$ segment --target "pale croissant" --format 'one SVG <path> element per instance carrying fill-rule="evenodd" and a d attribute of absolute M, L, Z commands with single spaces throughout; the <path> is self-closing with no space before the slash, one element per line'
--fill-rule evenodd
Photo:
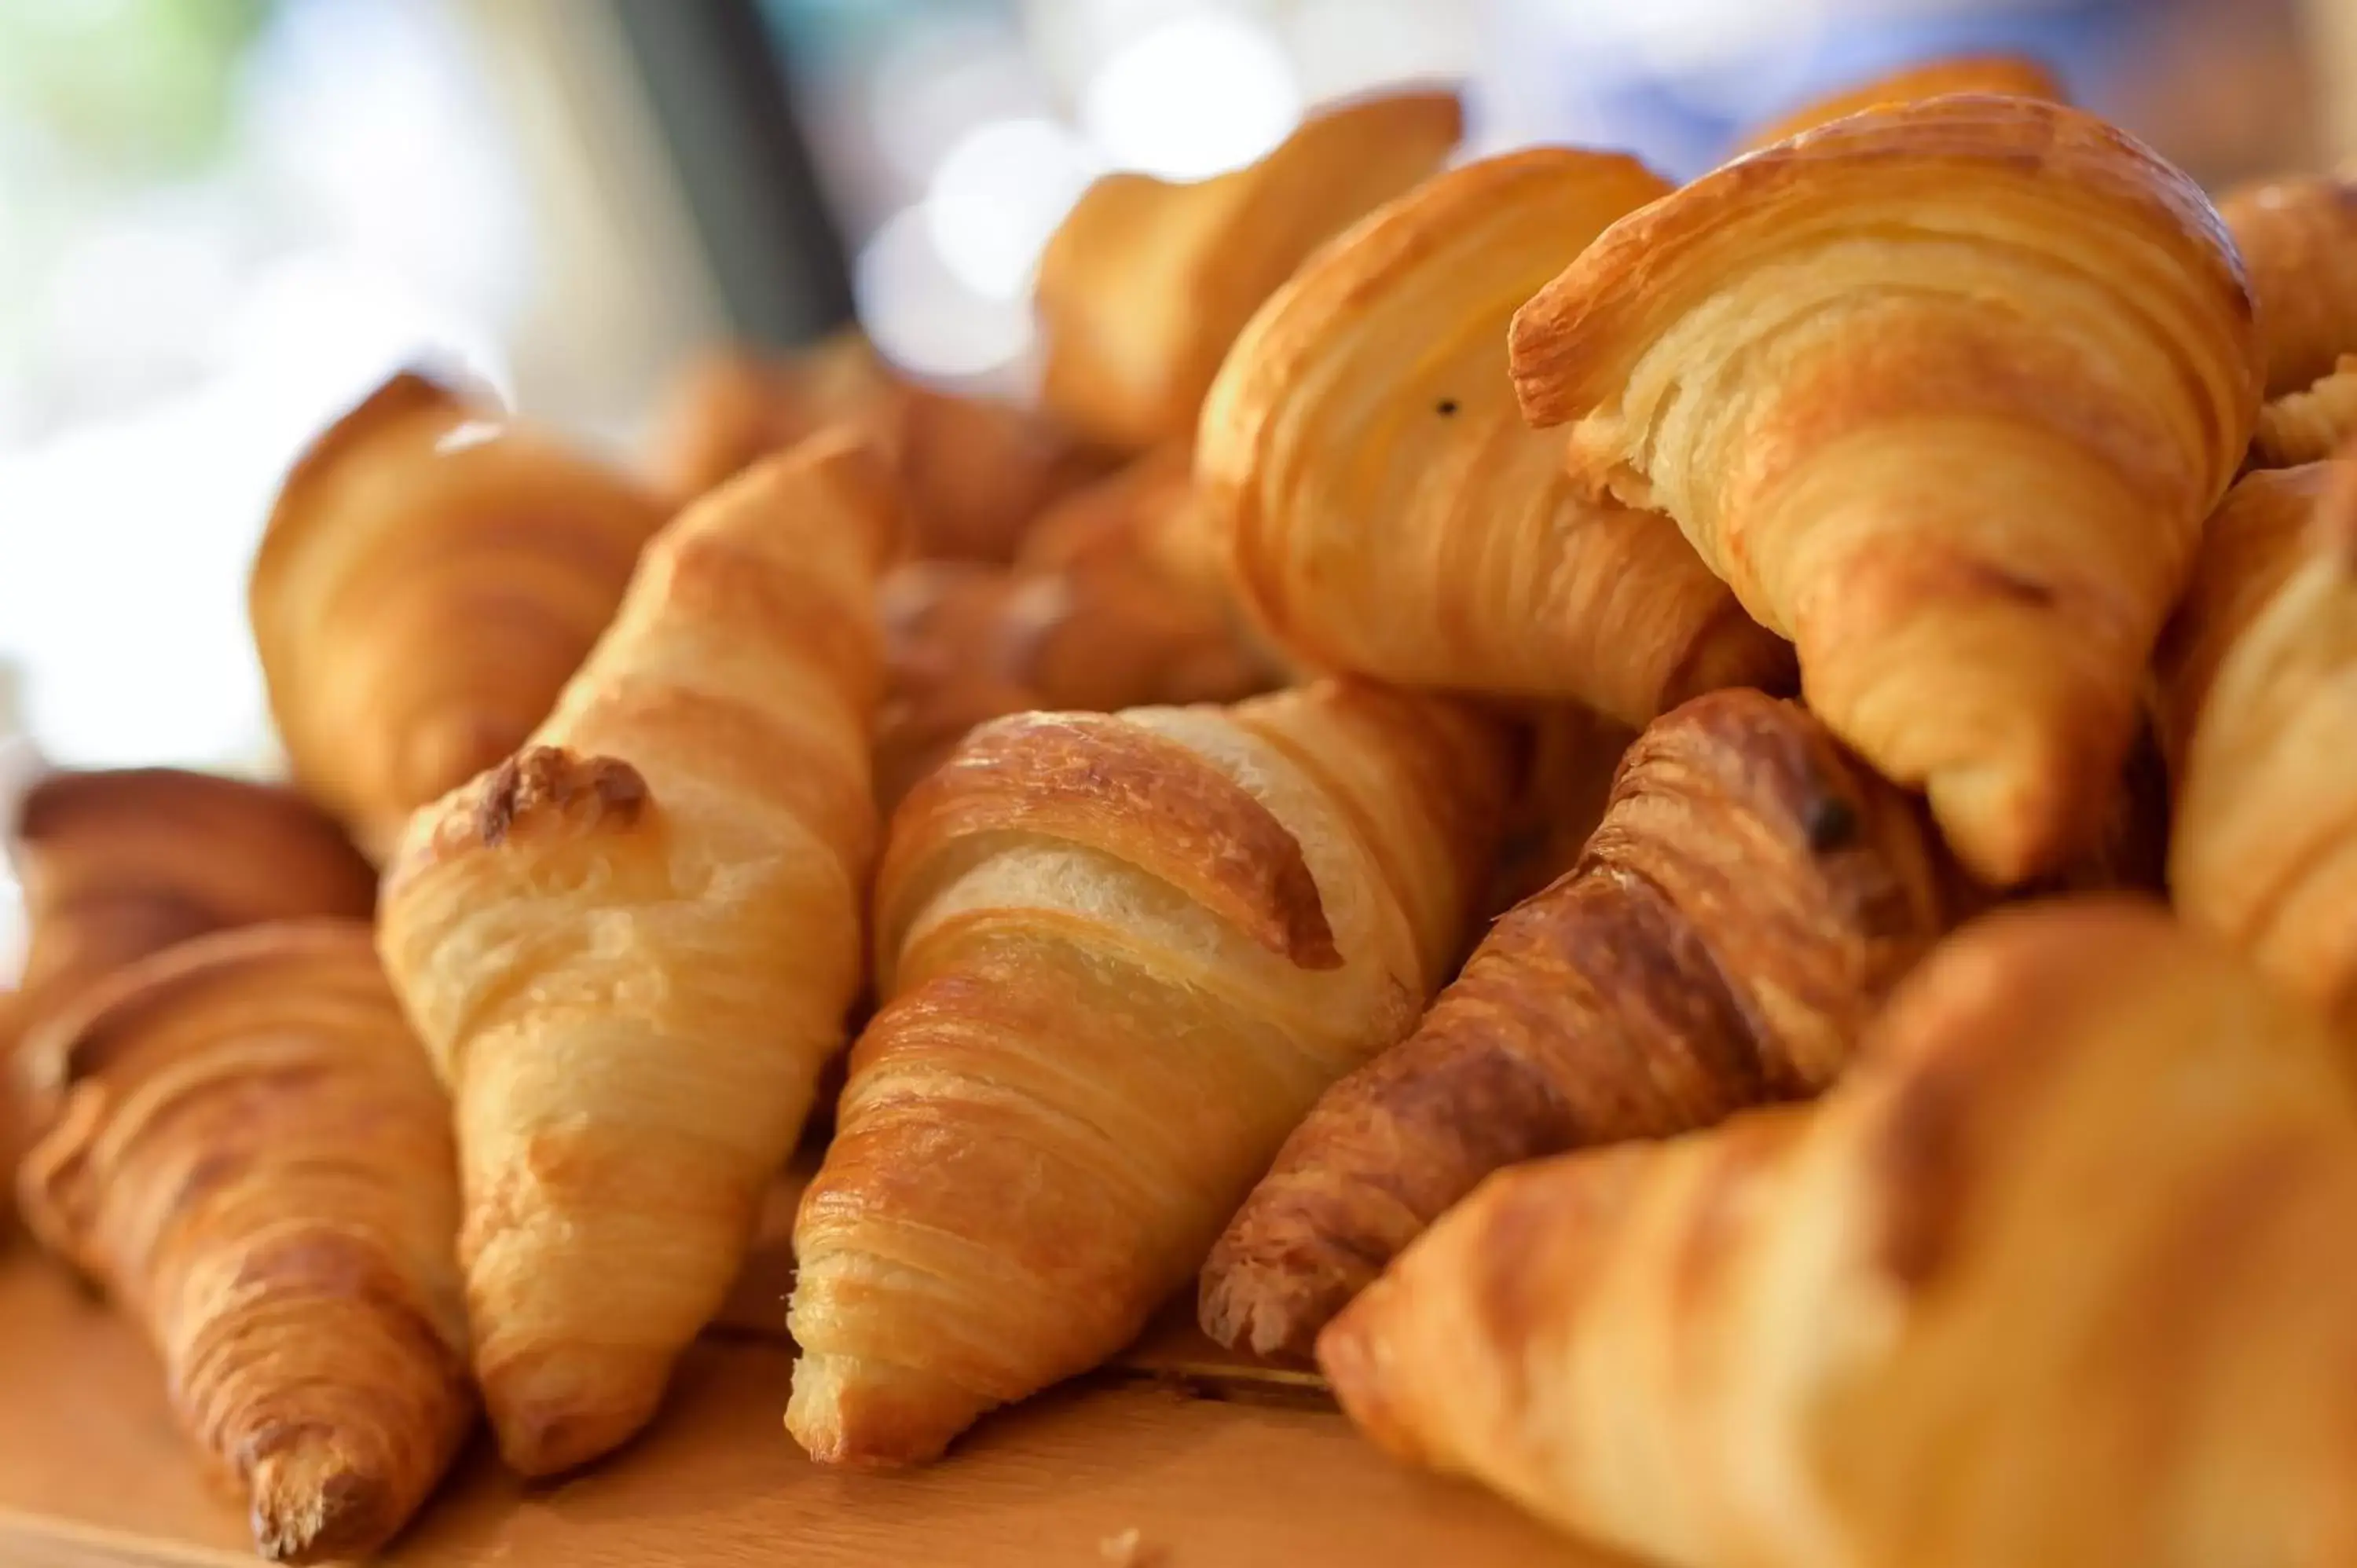
<path fill-rule="evenodd" d="M 1752 620 L 1665 518 L 1584 494 L 1563 471 L 1559 443 L 1523 426 L 1507 371 L 1505 333 L 1515 310 L 1609 224 L 1670 188 L 1642 166 L 1622 156 L 1544 148 L 1477 162 L 1437 177 L 1382 209 L 1314 259 L 1262 309 L 1238 341 L 1206 403 L 1197 456 L 1214 542 L 1240 597 L 1272 639 L 1302 662 L 1416 685 L 1580 702 L 1634 727 L 1701 691 L 1738 684 L 1788 685 L 1792 650 Z"/>
<path fill-rule="evenodd" d="M 272 1561 L 307 1562 L 367 1555 L 402 1529 L 450 1463 L 473 1422 L 463 1303 L 454 1250 L 459 1215 L 447 1103 L 384 981 L 364 920 L 317 920 L 253 926 L 198 938 L 121 969 L 56 1015 L 27 1044 L 48 1131 L 26 1160 L 20 1186 L 26 1218 L 45 1241 L 104 1286 L 157 1346 L 179 1421 L 218 1472 L 250 1500 L 255 1545 Z"/>
<path fill-rule="evenodd" d="M 1886 777 L 1926 790 L 1944 836 L 1984 881 L 2010 886 L 2054 871 L 2093 835 L 2135 730 L 2142 672 L 2161 623 L 2184 584 L 2202 521 L 2240 466 L 2258 406 L 2261 369 L 2249 298 L 2231 242 L 2201 189 L 2125 134 L 2076 111 L 2024 99 L 1958 97 L 1857 115 L 1731 164 L 1617 225 L 1517 314 L 1512 367 L 1525 416 L 1540 426 L 1571 424 L 1572 463 L 1592 485 L 1669 513 L 1757 618 L 1795 641 L 1810 707 Z"/>
<path fill-rule="evenodd" d="M 1261 160 L 1207 180 L 1177 184 L 1135 171 L 1109 174 L 1090 186 L 1052 236 L 1039 262 L 1035 305 L 1044 342 L 1043 398 L 1049 411 L 1104 443 L 1131 451 L 1192 435 L 1202 399 L 1231 345 L 1256 307 L 1324 241 L 1437 169 L 1461 135 L 1464 114 L 1454 92 L 1405 91 L 1382 94 L 1313 114 Z"/>
<path fill-rule="evenodd" d="M 2312 1013 L 2153 905 L 2101 899 L 1999 913 L 1934 954 L 1893 1002 L 1851 1077 L 1819 1106 L 1757 1112 L 1708 1133 L 1565 1157 L 1501 1174 L 1435 1227 L 1325 1332 L 1319 1358 L 1347 1412 L 1394 1455 L 1480 1479 L 1567 1531 L 1670 1568 L 2336 1568 L 2357 1560 L 2357 1433 L 2347 1391 L 2357 1379 L 2357 1277 L 2345 1241 L 2357 1221 L 2357 1101 L 2346 1048 Z"/>
<path fill-rule="evenodd" d="M 1092 1367 L 1121 1348 L 1189 1277 L 1286 1133 L 1327 1085 L 1403 1035 L 1455 963 L 1511 784 L 1506 733 L 1468 708 L 1366 685 L 1323 682 L 1232 706 L 1017 716 L 985 726 L 903 802 L 878 875 L 876 918 L 880 1008 L 855 1047 L 834 1142 L 799 1210 L 791 1328 L 802 1350 L 786 1424 L 809 1453 L 830 1463 L 893 1464 L 930 1458 L 984 1412 Z"/>
<path fill-rule="evenodd" d="M 2321 1005 L 2357 1038 L 2357 453 L 2318 469 L 2321 498 L 2311 524 L 2250 549 L 2223 530 L 2204 546 L 2204 559 L 2239 575 L 2250 591 L 2195 600 L 2188 635 L 2197 645 L 2219 647 L 2206 683 L 2179 696 L 2191 716 L 2183 755 L 2169 860 L 2171 896 L 2186 920 L 2243 947 L 2269 975 Z"/>
<path fill-rule="evenodd" d="M 248 605 L 273 714 L 296 780 L 382 862 L 408 814 L 512 751 L 540 721 L 614 613 L 641 546 L 663 521 L 663 507 L 634 484 L 451 389 L 407 372 L 392 379 L 317 439 L 286 477 L 253 567 Z"/>
<path fill-rule="evenodd" d="M 764 1187 L 792 1146 L 861 978 L 860 910 L 876 827 L 867 753 L 881 674 L 873 588 L 899 521 L 884 460 L 848 436 L 826 436 L 758 465 L 686 510 L 651 545 L 614 625 L 523 751 L 416 816 L 386 880 L 379 941 L 395 984 L 455 1096 L 468 1217 L 462 1247 L 479 1380 L 506 1458 L 530 1475 L 562 1470 L 604 1453 L 634 1433 L 655 1410 L 673 1360 L 718 1306 L 743 1257 Z"/>

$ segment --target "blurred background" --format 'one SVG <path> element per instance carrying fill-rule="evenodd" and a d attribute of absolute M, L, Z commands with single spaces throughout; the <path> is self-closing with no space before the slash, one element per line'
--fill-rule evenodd
<path fill-rule="evenodd" d="M 856 315 L 887 354 L 925 378 L 1020 392 L 1029 360 L 1028 277 L 1039 248 L 1072 199 L 1104 169 L 1204 177 L 1257 157 L 1317 102 L 1395 81 L 1445 76 L 1468 83 L 1477 154 L 1538 140 L 1627 146 L 1677 175 L 1708 167 L 1739 129 L 1821 89 L 1921 56 L 1998 46 L 2033 50 L 2061 70 L 2077 92 L 2214 186 L 2357 153 L 2357 0 L 0 0 L 0 800 L 36 754 L 88 766 L 157 761 L 267 769 L 272 745 L 243 615 L 244 569 L 281 472 L 307 435 L 394 367 L 421 360 L 467 368 L 535 416 L 627 456 L 663 379 L 696 349 L 727 338 L 791 346 Z M 13 902 L 0 883 L 0 972 L 5 972 Z"/>

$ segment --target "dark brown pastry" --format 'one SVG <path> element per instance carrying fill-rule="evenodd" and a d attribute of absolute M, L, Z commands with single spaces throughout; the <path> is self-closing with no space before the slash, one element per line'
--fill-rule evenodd
<path fill-rule="evenodd" d="M 1739 688 L 1699 697 L 1653 723 L 1626 755 L 1604 820 L 1575 870 L 1501 918 L 1412 1036 L 1327 1090 L 1220 1240 L 1202 1275 L 1200 1319 L 1214 1339 L 1263 1353 L 1307 1354 L 1318 1329 L 1426 1227 L 1493 1170 L 1552 1153 L 1707 1126 L 1750 1104 L 1813 1095 L 1840 1073 L 1879 999 L 1945 927 L 1959 899 L 1920 806 L 1846 754 L 1819 722 L 1793 704 Z"/>

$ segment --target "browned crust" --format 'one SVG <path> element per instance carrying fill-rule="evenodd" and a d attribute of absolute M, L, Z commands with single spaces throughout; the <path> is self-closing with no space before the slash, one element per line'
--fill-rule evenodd
<path fill-rule="evenodd" d="M 2020 54 L 1993 53 L 1944 59 L 1916 64 L 1807 102 L 1752 132 L 1738 145 L 1738 151 L 1753 151 L 1854 114 L 1878 108 L 1960 94 L 1986 94 L 2067 102 L 2070 94 L 2058 76 L 2040 60 Z"/>
<path fill-rule="evenodd" d="M 1315 880 L 1294 837 L 1258 799 L 1187 747 L 1111 714 L 1040 714 L 1020 715 L 984 725 L 947 761 L 910 790 L 899 811 L 878 875 L 879 932 L 897 929 L 894 904 L 923 865 L 962 838 L 986 832 L 1031 833 L 1075 843 L 1121 859 L 1175 886 L 1266 949 L 1308 970 L 1333 969 L 1341 963 Z"/>
<path fill-rule="evenodd" d="M 532 832 L 543 822 L 560 819 L 579 831 L 634 826 L 651 793 L 639 770 L 622 759 L 602 756 L 583 757 L 560 746 L 533 746 L 515 755 L 491 771 L 473 809 L 472 832 L 486 848 L 505 843 L 520 828 Z"/>
<path fill-rule="evenodd" d="M 1967 170 L 2073 191 L 2074 198 L 2113 205 L 2147 227 L 2177 236 L 2181 261 L 2202 271 L 2223 308 L 2245 323 L 2255 316 L 2249 285 L 2226 227 L 2201 188 L 2125 131 L 2066 106 L 2021 98 L 1955 96 L 1859 113 L 1733 162 L 1614 225 L 1515 315 L 1510 335 L 1512 372 L 1524 419 L 1537 428 L 1566 424 L 1594 410 L 1625 372 L 1625 328 L 1631 314 L 1662 293 L 1692 250 L 1723 233 L 1733 220 L 1817 190 L 1840 173 L 1897 166 L 1934 185 Z M 2249 400 L 2255 405 L 2262 377 L 2253 362 Z"/>
<path fill-rule="evenodd" d="M 1304 1354 L 1320 1327 L 1414 1238 L 1495 1169 L 1570 1149 L 1708 1126 L 1751 1104 L 1806 1096 L 1823 1085 L 1825 1050 L 1853 1046 L 1873 1008 L 1953 914 L 1948 873 L 1918 806 L 1850 757 L 1812 715 L 1758 692 L 1730 689 L 1694 700 L 1652 725 L 1624 757 L 1610 807 L 1576 871 L 1505 914 L 1408 1040 L 1332 1087 L 1295 1133 L 1213 1250 L 1202 1278 L 1199 1316 L 1212 1337 L 1264 1354 Z"/>
<path fill-rule="evenodd" d="M 117 769 L 57 771 L 42 777 L 19 800 L 14 835 L 19 843 L 37 846 L 93 830 L 101 831 L 126 818 L 187 818 L 217 825 L 229 817 L 253 822 L 258 831 L 300 834 L 330 851 L 349 855 L 364 874 L 367 870 L 337 825 L 293 789 L 211 774 L 159 767 Z"/>
<path fill-rule="evenodd" d="M 86 986 L 69 1004 L 43 1020 L 21 1045 L 22 1079 L 38 1100 L 49 1104 L 75 1084 L 104 1072 L 123 1045 L 158 1015 L 220 981 L 278 966 L 344 959 L 374 972 L 378 967 L 371 922 L 357 918 L 318 917 L 263 923 L 206 932 L 133 961 Z"/>

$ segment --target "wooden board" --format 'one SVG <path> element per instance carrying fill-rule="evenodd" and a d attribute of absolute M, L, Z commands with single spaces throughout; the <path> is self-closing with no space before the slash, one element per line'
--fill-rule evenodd
<path fill-rule="evenodd" d="M 1607 1568 L 1485 1494 L 1393 1465 L 1294 1381 L 1256 1390 L 1248 1377 L 1208 1398 L 1204 1380 L 1173 1381 L 1140 1369 L 1200 1354 L 1183 1336 L 1129 1359 L 1133 1367 L 1069 1387 L 988 1420 L 942 1465 L 903 1475 L 843 1475 L 809 1464 L 781 1430 L 791 1347 L 726 1328 L 689 1353 L 663 1416 L 642 1442 L 580 1477 L 548 1488 L 520 1487 L 480 1444 L 388 1561 L 418 1568 L 725 1568 L 743 1564 L 1123 1568 L 1398 1568 L 1447 1562 L 1454 1568 Z M 251 1563 L 242 1509 L 207 1490 L 170 1417 L 152 1358 L 123 1322 L 20 1243 L 0 1240 L 0 1563 L 16 1568 L 167 1568 Z"/>

